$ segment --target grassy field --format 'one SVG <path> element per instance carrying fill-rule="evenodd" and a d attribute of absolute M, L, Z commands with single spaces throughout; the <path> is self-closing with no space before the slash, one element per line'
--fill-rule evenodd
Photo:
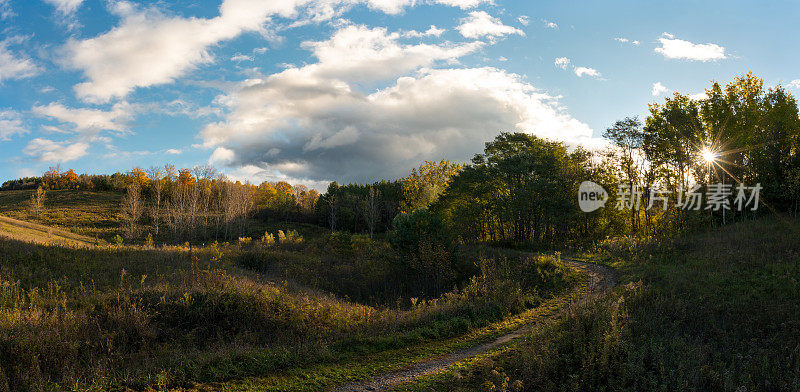
<path fill-rule="evenodd" d="M 514 328 L 561 304 L 580 279 L 554 258 L 488 248 L 461 248 L 455 257 L 475 264 L 476 277 L 433 298 L 415 298 L 406 294 L 396 272 L 402 261 L 384 240 L 370 241 L 366 236 L 331 232 L 313 225 L 253 221 L 253 240 L 188 247 L 181 245 L 112 245 L 96 240 L 120 233 L 116 195 L 54 190 L 38 224 L 0 217 L 0 390 L 146 390 L 150 389 L 312 391 L 398 369 L 412 362 L 482 342 Z M 545 325 L 500 350 L 458 365 L 449 372 L 399 388 L 406 391 L 701 390 L 727 391 L 800 389 L 800 221 L 773 217 L 668 239 L 617 238 L 604 241 L 596 252 L 579 257 L 612 266 L 623 273 L 621 286 L 597 301 L 574 307 L 556 322 Z M 27 192 L 0 192 L 0 210 L 6 216 L 27 219 Z M 261 233 L 298 230 L 303 241 L 267 245 L 257 240 Z"/>
<path fill-rule="evenodd" d="M 800 390 L 800 221 L 776 217 L 732 225 L 702 233 L 689 234 L 674 240 L 610 241 L 594 259 L 613 265 L 625 273 L 625 283 L 601 301 L 578 308 L 553 328 L 538 330 L 510 349 L 448 373 L 400 389 L 410 391 L 567 391 L 622 390 L 773 391 Z"/>
<path fill-rule="evenodd" d="M 30 198 L 34 191 L 30 190 L 13 190 L 9 191 L 0 191 L 0 215 L 25 221 L 43 224 L 51 227 L 65 229 L 74 233 L 111 242 L 116 235 L 124 235 L 125 231 L 120 213 L 123 194 L 116 192 L 96 192 L 80 190 L 53 190 L 47 191 L 43 210 L 40 216 L 35 216 L 30 209 Z M 251 218 L 248 222 L 248 236 L 258 239 L 267 231 L 275 233 L 279 230 L 294 230 L 306 237 L 318 237 L 326 233 L 325 229 L 314 225 L 292 222 L 265 221 Z M 134 239 L 126 239 L 126 241 L 141 244 L 148 233 L 154 233 L 150 220 L 146 213 L 140 224 L 141 235 Z M 170 243 L 175 241 L 165 228 L 155 239 L 157 243 Z"/>
<path fill-rule="evenodd" d="M 386 262 L 389 250 L 384 242 L 369 242 L 358 236 L 333 236 L 318 228 L 308 227 L 306 240 L 298 244 L 266 246 L 258 242 L 210 245 L 191 249 L 181 246 L 79 246 L 52 241 L 53 232 L 69 239 L 68 232 L 42 230 L 40 226 L 5 225 L 0 241 L 0 390 L 136 390 L 198 387 L 222 382 L 240 386 L 255 382 L 260 389 L 287 384 L 287 376 L 298 390 L 309 390 L 381 369 L 401 366 L 415 355 L 424 355 L 489 337 L 515 324 L 506 317 L 534 308 L 571 288 L 577 281 L 575 274 L 551 258 L 488 250 L 479 258 L 477 249 L 460 255 L 491 266 L 491 271 L 508 271 L 478 276 L 462 288 L 431 298 L 386 300 L 370 294 L 372 286 L 354 286 L 364 294 L 353 291 L 348 276 Z M 54 207 L 43 219 L 57 220 L 82 233 L 98 233 L 81 225 L 95 217 L 110 216 L 100 205 L 77 212 L 78 218 L 67 218 L 66 208 Z M 376 359 L 376 367 L 366 367 L 358 360 L 368 355 Z M 363 365 L 342 368 L 344 362 Z M 4 204 L 9 216 L 16 211 Z M 109 195 L 104 205 L 114 205 Z M 291 379 L 301 371 L 302 380 Z M 26 197 L 16 194 L 18 204 Z"/>
<path fill-rule="evenodd" d="M 109 240 L 114 236 L 121 233 L 121 222 L 118 213 L 122 194 L 111 192 L 98 192 L 67 190 L 53 190 L 47 192 L 43 210 L 40 217 L 34 216 L 30 210 L 30 200 L 33 190 L 15 190 L 13 191 L 0 191 L 0 215 L 27 221 L 45 224 L 51 226 L 68 230 L 78 234 Z"/>
<path fill-rule="evenodd" d="M 48 244 L 70 246 L 81 246 L 102 245 L 104 241 L 89 237 L 80 235 L 53 227 L 15 219 L 6 217 L 0 215 L 0 236 L 6 236 L 29 242 L 33 242 L 43 244 Z"/>

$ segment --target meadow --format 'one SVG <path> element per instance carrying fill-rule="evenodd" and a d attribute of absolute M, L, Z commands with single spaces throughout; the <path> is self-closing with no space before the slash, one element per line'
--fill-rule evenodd
<path fill-rule="evenodd" d="M 387 282 L 397 259 L 386 242 L 344 233 L 330 233 L 320 228 L 305 231 L 304 237 L 270 243 L 248 238 L 232 243 L 214 243 L 203 246 L 167 245 L 99 245 L 40 240 L 45 231 L 15 227 L 0 235 L 0 390 L 140 390 L 164 388 L 187 388 L 256 376 L 263 377 L 325 363 L 340 363 L 372 354 L 432 343 L 464 335 L 540 304 L 571 289 L 579 278 L 554 258 L 478 247 L 460 249 L 458 257 L 476 266 L 475 277 L 432 297 L 389 296 L 402 291 L 385 289 L 379 282 Z M 90 205 L 70 216 L 61 207 L 37 220 L 80 232 L 108 237 L 113 231 L 112 197 L 101 197 L 107 204 Z M 82 224 L 104 215 L 110 232 L 103 234 Z M 60 191 L 49 203 L 94 196 L 82 193 L 71 199 L 68 191 Z M 14 204 L 6 201 L 3 207 L 12 212 Z M 4 195 L 26 201 L 24 195 Z M 17 207 L 19 218 L 25 209 Z"/>
<path fill-rule="evenodd" d="M 712 391 L 787 391 L 800 389 L 800 243 L 800 220 L 777 216 L 688 234 L 671 239 L 617 239 L 608 241 L 594 252 L 582 257 L 613 266 L 623 273 L 620 286 L 600 300 L 577 307 L 553 327 L 536 330 L 506 350 L 462 366 L 448 373 L 399 389 L 409 391 L 512 391 L 681 390 Z"/>

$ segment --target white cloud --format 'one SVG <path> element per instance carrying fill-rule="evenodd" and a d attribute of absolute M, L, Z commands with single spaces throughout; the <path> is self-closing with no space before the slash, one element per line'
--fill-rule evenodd
<path fill-rule="evenodd" d="M 182 150 L 180 149 L 169 149 L 165 150 L 165 154 L 178 155 L 182 153 Z"/>
<path fill-rule="evenodd" d="M 573 71 L 576 76 L 580 77 L 587 76 L 592 77 L 598 79 L 602 79 L 602 76 L 600 72 L 593 68 L 580 66 L 578 67 L 574 67 Z M 557 67 L 563 70 L 567 70 L 572 64 L 570 59 L 566 57 L 560 57 L 555 59 L 554 64 Z"/>
<path fill-rule="evenodd" d="M 530 17 L 526 15 L 521 15 L 518 19 L 519 23 L 520 23 L 525 26 L 527 26 L 528 25 L 530 21 Z"/>
<path fill-rule="evenodd" d="M 29 144 L 22 150 L 25 154 L 33 157 L 37 160 L 43 162 L 69 162 L 85 156 L 89 147 L 88 143 L 82 142 L 71 143 L 67 142 L 56 142 L 48 139 L 36 138 L 29 142 Z"/>
<path fill-rule="evenodd" d="M 88 101 L 106 102 L 113 98 L 124 97 L 135 88 L 169 83 L 199 65 L 211 62 L 213 58 L 209 48 L 220 42 L 231 39 L 247 31 L 262 31 L 269 15 L 288 16 L 296 14 L 296 6 L 306 0 L 271 1 L 243 0 L 224 0 L 219 9 L 220 15 L 210 19 L 176 17 L 168 16 L 153 8 L 141 9 L 130 3 L 123 1 L 112 3 L 111 10 L 122 19 L 120 25 L 96 37 L 83 40 L 70 39 L 64 47 L 66 65 L 82 71 L 88 80 L 74 87 L 78 96 Z"/>
<path fill-rule="evenodd" d="M 727 58 L 725 52 L 725 48 L 719 45 L 711 43 L 703 44 L 697 44 L 687 41 L 674 38 L 673 34 L 664 33 L 659 40 L 662 46 L 655 48 L 655 52 L 662 54 L 665 58 L 679 59 L 683 59 L 695 61 L 714 61 Z"/>
<path fill-rule="evenodd" d="M 46 2 L 54 6 L 58 11 L 64 15 L 72 14 L 74 12 L 79 8 L 83 1 L 84 0 L 43 0 Z"/>
<path fill-rule="evenodd" d="M 235 151 L 222 147 L 217 147 L 213 152 L 208 161 L 208 163 L 214 165 L 227 165 L 233 162 L 235 158 Z"/>
<path fill-rule="evenodd" d="M 431 25 L 427 30 L 423 32 L 419 32 L 415 30 L 408 31 L 402 34 L 405 37 L 411 38 L 432 37 L 439 37 L 447 30 L 436 27 L 435 25 Z"/>
<path fill-rule="evenodd" d="M 414 0 L 367 0 L 366 2 L 369 7 L 376 10 L 389 14 L 398 14 L 402 12 L 406 7 L 411 6 L 417 1 Z"/>
<path fill-rule="evenodd" d="M 587 67 L 575 67 L 574 72 L 578 77 L 582 77 L 586 75 L 591 77 L 600 78 L 601 76 L 600 72 L 593 68 Z"/>
<path fill-rule="evenodd" d="M 788 88 L 793 89 L 800 89 L 800 79 L 794 79 L 796 80 L 792 80 L 787 86 Z"/>
<path fill-rule="evenodd" d="M 558 29 L 558 24 L 554 22 L 546 20 L 542 20 L 543 23 L 545 27 L 552 29 Z"/>
<path fill-rule="evenodd" d="M 467 9 L 474 8 L 480 5 L 485 3 L 490 4 L 494 1 L 490 0 L 433 0 L 432 2 L 444 5 L 456 7 L 463 9 Z"/>
<path fill-rule="evenodd" d="M 381 80 L 408 72 L 418 68 L 430 66 L 440 60 L 451 62 L 462 56 L 472 53 L 484 45 L 479 42 L 438 45 L 427 44 L 403 45 L 397 41 L 402 36 L 398 33 L 388 33 L 385 28 L 370 28 L 359 25 L 348 25 L 336 31 L 331 38 L 325 41 L 302 43 L 304 48 L 310 49 L 319 62 L 303 68 L 289 68 L 284 72 L 291 73 L 305 74 L 312 78 L 342 78 L 350 80 L 370 81 Z"/>
<path fill-rule="evenodd" d="M 636 46 L 640 45 L 640 41 L 636 40 L 629 40 L 628 38 L 622 37 L 615 37 L 614 40 L 619 42 L 622 43 L 629 43 Z"/>
<path fill-rule="evenodd" d="M 277 179 L 282 177 L 319 181 L 334 179 L 341 181 L 364 181 L 401 176 L 422 160 L 439 159 L 464 160 L 481 150 L 485 141 L 506 130 L 527 131 L 543 137 L 590 145 L 596 142 L 588 125 L 573 118 L 560 107 L 556 98 L 539 91 L 520 77 L 495 68 L 430 69 L 431 54 L 420 57 L 420 53 L 447 53 L 449 46 L 404 46 L 397 43 L 400 35 L 383 30 L 347 25 L 326 41 L 304 46 L 313 51 L 319 62 L 298 68 L 290 68 L 267 77 L 248 80 L 219 100 L 228 106 L 224 121 L 209 124 L 199 133 L 205 147 L 214 150 L 209 161 L 227 163 L 228 167 Z M 392 81 L 387 88 L 361 92 L 363 78 L 374 79 L 378 76 Z M 363 40 L 347 38 L 351 34 L 362 36 Z M 358 45 L 341 45 L 342 41 Z"/>
<path fill-rule="evenodd" d="M 0 84 L 3 80 L 20 79 L 35 76 L 41 72 L 41 68 L 35 64 L 31 58 L 25 57 L 18 57 L 7 48 L 10 41 L 7 40 L 0 42 Z"/>
<path fill-rule="evenodd" d="M 511 34 L 525 35 L 520 29 L 505 25 L 497 18 L 493 17 L 484 11 L 474 11 L 469 13 L 468 17 L 462 19 L 460 25 L 455 28 L 466 38 L 480 38 L 485 36 L 492 37 L 499 37 Z"/>
<path fill-rule="evenodd" d="M 13 110 L 7 109 L 5 110 L 0 110 L 0 141 L 5 141 L 10 140 L 12 136 L 28 133 L 28 130 L 24 127 L 21 114 Z"/>
<path fill-rule="evenodd" d="M 226 171 L 226 175 L 230 180 L 244 182 L 249 181 L 255 184 L 259 184 L 265 181 L 270 181 L 274 182 L 281 181 L 285 181 L 291 184 L 302 184 L 312 189 L 315 189 L 321 193 L 325 192 L 330 182 L 326 180 L 314 180 L 306 178 L 297 178 L 288 176 L 275 169 L 270 168 L 266 169 L 255 165 L 245 165 Z"/>
<path fill-rule="evenodd" d="M 62 123 L 69 123 L 73 125 L 74 131 L 85 135 L 92 136 L 103 130 L 115 131 L 119 133 L 126 133 L 128 130 L 128 123 L 131 119 L 133 115 L 133 108 L 129 104 L 122 102 L 113 105 L 111 109 L 107 111 L 97 109 L 77 108 L 69 108 L 59 103 L 53 102 L 46 106 L 35 106 L 32 110 L 34 114 L 53 119 Z"/>
<path fill-rule="evenodd" d="M 288 0 L 266 1 L 258 0 L 224 0 L 219 8 L 219 16 L 211 18 L 188 18 L 167 15 L 154 8 L 141 8 L 126 1 L 113 2 L 110 10 L 121 18 L 120 24 L 109 31 L 98 36 L 84 40 L 70 39 L 63 48 L 64 65 L 82 71 L 87 80 L 75 86 L 76 95 L 89 102 L 100 103 L 124 97 L 136 88 L 160 85 L 170 83 L 199 66 L 210 63 L 215 59 L 211 51 L 217 43 L 232 39 L 247 31 L 259 32 L 266 36 L 274 36 L 276 28 L 268 26 L 273 17 L 296 18 L 303 6 L 311 21 L 317 22 L 335 17 L 341 10 L 360 2 L 366 2 L 369 7 L 388 13 L 399 13 L 406 7 L 415 5 L 416 0 Z M 468 8 L 487 2 L 483 0 L 431 0 L 435 3 Z M 502 35 L 515 32 L 496 27 L 486 34 Z"/>
<path fill-rule="evenodd" d="M 556 66 L 564 70 L 566 70 L 569 65 L 570 65 L 571 61 L 569 58 L 565 57 L 560 57 L 555 59 L 554 64 Z"/>
<path fill-rule="evenodd" d="M 244 61 L 254 61 L 254 59 L 253 57 L 238 53 L 231 57 L 231 61 L 239 62 Z"/>
<path fill-rule="evenodd" d="M 666 93 L 670 91 L 670 89 L 666 87 L 661 83 L 657 82 L 652 85 L 651 93 L 653 97 L 658 96 L 664 93 Z"/>

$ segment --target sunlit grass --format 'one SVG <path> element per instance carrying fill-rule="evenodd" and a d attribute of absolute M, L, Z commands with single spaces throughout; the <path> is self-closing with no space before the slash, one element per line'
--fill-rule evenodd
<path fill-rule="evenodd" d="M 538 283 L 534 290 L 516 294 L 504 280 L 479 280 L 461 289 L 436 297 L 370 307 L 332 294 L 321 286 L 305 287 L 240 267 L 242 259 L 307 260 L 293 267 L 297 277 L 310 276 L 323 262 L 320 253 L 337 254 L 344 251 L 325 247 L 325 240 L 299 246 L 264 245 L 255 240 L 239 244 L 220 243 L 202 247 L 123 245 L 73 245 L 49 241 L 48 232 L 11 225 L 0 241 L 0 379 L 13 390 L 86 388 L 100 390 L 119 387 L 138 389 L 217 382 L 251 376 L 268 376 L 289 369 L 296 369 L 425 344 L 464 335 L 538 303 L 572 286 L 571 274 L 552 261 L 533 259 L 525 262 L 528 279 Z M 362 264 L 367 270 L 385 244 L 364 242 L 361 246 L 376 246 L 375 250 L 346 251 L 336 265 Z M 518 256 L 510 253 L 494 255 L 515 264 Z"/>

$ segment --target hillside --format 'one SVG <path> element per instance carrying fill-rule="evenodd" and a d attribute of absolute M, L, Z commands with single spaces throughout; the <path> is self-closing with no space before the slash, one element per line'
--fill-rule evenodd
<path fill-rule="evenodd" d="M 673 240 L 647 241 L 608 241 L 602 254 L 591 255 L 594 259 L 614 266 L 624 273 L 621 286 L 601 301 L 576 308 L 570 316 L 551 329 L 535 331 L 511 350 L 470 365 L 462 365 L 459 370 L 401 389 L 412 391 L 446 391 L 485 390 L 489 384 L 499 388 L 506 382 L 533 391 L 574 390 L 698 390 L 708 391 L 799 390 L 800 380 L 800 219 L 773 217 L 682 236 Z"/>
<path fill-rule="evenodd" d="M 204 385 L 256 385 L 263 390 L 314 390 L 365 377 L 463 347 L 479 344 L 516 329 L 541 315 L 562 308 L 585 289 L 577 272 L 553 258 L 496 250 L 465 250 L 461 256 L 481 265 L 484 271 L 462 287 L 428 298 L 395 298 L 383 303 L 377 282 L 386 281 L 386 257 L 391 257 L 387 244 L 341 233 L 333 236 L 317 229 L 318 236 L 277 243 L 244 241 L 189 248 L 181 246 L 97 245 L 85 237 L 55 228 L 3 218 L 0 225 L 0 390 L 122 389 L 181 388 Z M 373 276 L 363 283 L 352 280 L 353 273 L 363 277 L 368 270 Z M 110 216 L 99 204 L 91 214 Z M 74 219 L 74 230 L 86 232 L 79 219 Z M 372 358 L 373 366 L 364 366 L 364 356 Z M 52 204 L 54 210 L 66 211 L 68 207 Z M 48 220 L 65 216 L 50 214 Z"/>
<path fill-rule="evenodd" d="M 120 232 L 121 222 L 119 216 L 120 203 L 123 195 L 116 192 L 96 192 L 80 190 L 54 190 L 48 191 L 44 203 L 44 208 L 40 216 L 35 216 L 30 210 L 30 200 L 33 190 L 12 190 L 10 191 L 0 191 L 0 215 L 26 221 L 44 224 L 50 226 L 62 228 L 81 235 L 108 240 Z"/>
<path fill-rule="evenodd" d="M 50 244 L 70 246 L 88 246 L 105 244 L 105 241 L 77 234 L 51 226 L 43 225 L 11 218 L 0 215 L 0 236 L 4 236 L 25 241 L 43 244 Z"/>

